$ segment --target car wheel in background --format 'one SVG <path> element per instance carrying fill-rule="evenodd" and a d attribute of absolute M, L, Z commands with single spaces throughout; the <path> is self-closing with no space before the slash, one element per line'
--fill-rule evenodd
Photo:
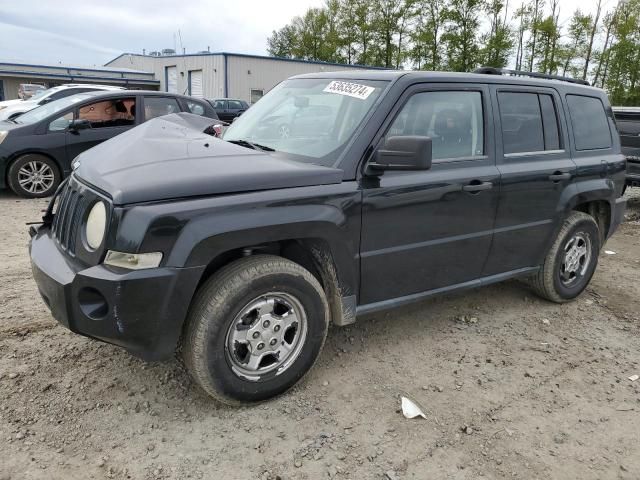
<path fill-rule="evenodd" d="M 10 165 L 8 176 L 8 186 L 18 195 L 27 198 L 40 198 L 52 195 L 56 190 L 61 180 L 61 175 L 58 167 L 54 161 L 47 157 L 39 154 L 27 154 L 20 157 Z"/>
<path fill-rule="evenodd" d="M 328 331 L 329 313 L 327 301 L 321 285 L 310 272 L 298 264 L 284 258 L 268 255 L 257 255 L 238 260 L 221 269 L 200 288 L 191 306 L 183 339 L 182 351 L 186 366 L 195 380 L 209 395 L 222 402 L 234 405 L 265 400 L 286 391 L 300 380 L 312 368 L 320 353 Z"/>
<path fill-rule="evenodd" d="M 544 298 L 557 303 L 564 303 L 578 296 L 587 286 L 595 271 L 601 246 L 599 228 L 594 218 L 586 213 L 576 211 L 571 213 L 565 221 L 540 270 L 530 281 L 537 294 Z"/>

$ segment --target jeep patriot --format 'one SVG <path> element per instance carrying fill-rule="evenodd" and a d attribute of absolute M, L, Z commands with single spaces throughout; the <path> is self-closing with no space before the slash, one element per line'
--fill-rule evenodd
<path fill-rule="evenodd" d="M 230 404 L 260 401 L 282 393 L 299 381 L 318 359 L 331 321 L 338 326 L 354 323 L 359 315 L 392 308 L 442 293 L 478 287 L 516 277 L 525 279 L 537 294 L 553 302 L 566 302 L 580 295 L 594 274 L 601 248 L 623 219 L 625 164 L 610 104 L 604 91 L 562 77 L 544 78 L 528 73 L 485 69 L 473 74 L 391 71 L 334 72 L 299 75 L 279 84 L 231 125 L 221 140 L 159 117 L 77 156 L 72 176 L 58 189 L 40 226 L 31 228 L 30 256 L 38 289 L 56 320 L 74 332 L 117 345 L 147 360 L 168 359 L 178 351 L 196 382 L 212 397 Z"/>

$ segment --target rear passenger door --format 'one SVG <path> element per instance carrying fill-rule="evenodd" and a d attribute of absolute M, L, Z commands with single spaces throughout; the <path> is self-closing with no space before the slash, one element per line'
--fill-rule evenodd
<path fill-rule="evenodd" d="M 175 97 L 152 96 L 144 96 L 144 117 L 143 121 L 147 121 L 154 118 L 174 113 L 179 113 L 181 110 L 177 100 Z"/>
<path fill-rule="evenodd" d="M 227 100 L 216 100 L 213 104 L 213 108 L 214 108 L 220 120 L 226 121 L 230 121 L 230 115 L 227 109 Z"/>
<path fill-rule="evenodd" d="M 559 95 L 554 89 L 529 87 L 504 87 L 496 85 L 492 87 L 498 156 L 497 166 L 500 172 L 500 195 L 493 244 L 483 275 L 492 275 L 540 265 L 549 246 L 556 228 L 563 217 L 562 196 L 568 196 L 574 187 L 572 181 L 576 171 L 576 166 L 571 157 L 568 140 L 566 121 Z"/>
<path fill-rule="evenodd" d="M 185 111 L 197 115 L 217 120 L 219 119 L 214 109 L 207 103 L 203 101 L 199 101 L 192 99 L 183 99 L 181 100 L 183 111 Z"/>
<path fill-rule="evenodd" d="M 230 119 L 235 118 L 243 113 L 246 109 L 242 102 L 237 100 L 228 100 L 227 104 Z"/>
<path fill-rule="evenodd" d="M 414 87 L 403 95 L 396 112 L 392 112 L 376 146 L 380 148 L 388 137 L 414 135 L 430 137 L 433 143 L 433 166 L 427 171 L 386 171 L 378 177 L 362 178 L 363 200 L 361 244 L 361 280 L 360 305 L 368 304 L 364 311 L 392 302 L 418 298 L 426 292 L 475 281 L 480 275 L 490 249 L 498 198 L 499 176 L 495 163 L 489 91 L 484 85 L 458 84 L 437 86 L 429 85 Z"/>

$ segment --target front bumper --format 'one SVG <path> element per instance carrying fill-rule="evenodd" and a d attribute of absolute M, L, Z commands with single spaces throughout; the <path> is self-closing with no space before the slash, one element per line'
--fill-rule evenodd
<path fill-rule="evenodd" d="M 123 347 L 133 354 L 149 361 L 167 359 L 174 353 L 191 300 L 205 267 L 179 268 L 168 267 L 134 271 L 97 265 L 88 268 L 61 252 L 47 227 L 41 227 L 35 231 L 29 246 L 33 275 L 41 295 L 57 321 L 74 332 Z"/>

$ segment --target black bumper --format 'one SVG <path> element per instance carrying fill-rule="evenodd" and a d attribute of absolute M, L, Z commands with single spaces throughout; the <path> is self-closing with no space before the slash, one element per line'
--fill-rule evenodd
<path fill-rule="evenodd" d="M 628 159 L 627 162 L 626 185 L 633 187 L 640 187 L 640 159 L 631 161 L 633 160 Z"/>
<path fill-rule="evenodd" d="M 174 353 L 191 300 L 205 267 L 181 268 L 158 268 L 134 271 L 107 267 L 99 265 L 87 268 L 61 252 L 56 243 L 51 237 L 49 228 L 40 228 L 31 239 L 30 252 L 33 275 L 41 295 L 57 321 L 74 332 L 123 347 L 133 354 L 149 361 L 170 358 Z"/>

